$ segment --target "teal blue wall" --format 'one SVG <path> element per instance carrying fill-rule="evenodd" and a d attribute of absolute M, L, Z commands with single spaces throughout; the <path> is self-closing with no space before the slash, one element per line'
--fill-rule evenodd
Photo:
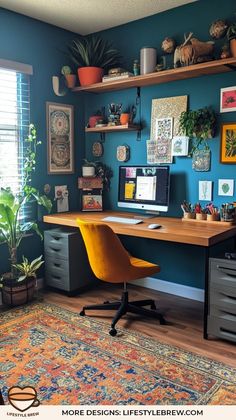
<path fill-rule="evenodd" d="M 119 163 L 116 159 L 116 146 L 126 143 L 131 147 L 131 158 L 127 164 L 146 164 L 146 141 L 150 135 L 151 105 L 152 99 L 175 96 L 188 95 L 189 109 L 196 109 L 211 105 L 218 114 L 218 129 L 216 138 L 208 141 L 212 152 L 210 172 L 193 172 L 191 159 L 186 157 L 176 157 L 171 167 L 171 187 L 170 204 L 168 216 L 181 216 L 180 203 L 185 199 L 194 203 L 198 201 L 198 180 L 213 180 L 213 201 L 219 206 L 222 202 L 235 200 L 236 196 L 227 198 L 218 196 L 218 178 L 236 179 L 236 165 L 224 165 L 219 163 L 220 144 L 220 123 L 228 121 L 236 121 L 236 112 L 219 114 L 220 87 L 236 86 L 236 72 L 228 73 L 175 82 L 143 88 L 141 90 L 142 118 L 145 124 L 140 142 L 136 141 L 136 134 L 132 132 L 119 134 L 115 133 L 106 134 L 103 160 L 113 168 L 114 174 L 111 184 L 111 189 L 107 200 L 112 209 L 117 209 L 118 169 Z M 234 20 L 235 0 L 200 0 L 200 1 L 105 31 L 101 32 L 102 37 L 113 41 L 114 45 L 122 52 L 126 68 L 132 71 L 132 63 L 134 59 L 139 59 L 139 49 L 146 45 L 156 47 L 158 56 L 163 55 L 160 46 L 163 39 L 168 36 L 175 38 L 178 44 L 183 43 L 184 33 L 193 32 L 195 37 L 203 41 L 211 40 L 208 32 L 210 24 L 216 19 L 223 18 Z M 125 241 L 131 250 L 136 251 L 139 255 L 160 263 L 162 268 L 160 278 L 197 287 L 203 287 L 202 279 L 203 269 L 201 264 L 202 250 L 176 244 L 165 244 L 154 241 L 136 240 L 129 239 Z M 112 102 L 125 104 L 124 106 L 135 103 L 136 89 L 97 95 L 87 94 L 85 100 L 86 122 L 91 114 L 99 108 Z M 92 143 L 100 137 L 98 135 L 86 134 L 86 156 L 92 159 Z M 216 44 L 216 50 L 218 55 L 224 40 L 218 40 Z M 167 57 L 169 65 L 173 57 Z M 181 270 L 175 270 L 181 266 Z"/>
<path fill-rule="evenodd" d="M 69 63 L 63 52 L 67 49 L 66 47 L 70 40 L 74 38 L 75 34 L 10 11 L 0 8 L 0 57 L 2 58 L 29 64 L 33 65 L 33 75 L 30 79 L 30 88 L 31 92 L 30 97 L 31 120 L 37 128 L 38 138 L 42 140 L 42 144 L 38 150 L 38 157 L 36 171 L 33 182 L 42 192 L 45 183 L 50 184 L 52 189 L 51 197 L 54 198 L 54 185 L 68 185 L 69 192 L 70 210 L 78 209 L 79 203 L 79 196 L 77 188 L 77 178 L 80 170 L 82 157 L 83 159 L 85 155 L 84 144 L 84 110 L 83 95 L 77 96 L 69 92 L 65 97 L 59 97 L 54 94 L 52 87 L 52 75 L 59 75 L 62 66 Z M 68 104 L 74 105 L 75 129 L 75 174 L 69 175 L 47 175 L 46 112 L 46 101 Z M 34 257 L 42 253 L 42 242 L 37 238 L 26 238 L 22 244 L 22 252 L 29 257 Z M 4 246 L 0 246 L 0 272 L 6 270 L 8 263 L 6 250 Z"/>

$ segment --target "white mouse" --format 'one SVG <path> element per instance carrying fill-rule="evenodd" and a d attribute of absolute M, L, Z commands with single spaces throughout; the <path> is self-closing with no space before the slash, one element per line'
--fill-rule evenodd
<path fill-rule="evenodd" d="M 150 229 L 158 229 L 162 227 L 160 224 L 158 224 L 152 223 L 154 224 L 149 224 L 148 227 Z"/>

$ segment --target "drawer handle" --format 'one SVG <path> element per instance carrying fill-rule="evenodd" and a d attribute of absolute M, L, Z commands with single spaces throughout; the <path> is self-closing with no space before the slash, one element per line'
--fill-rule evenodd
<path fill-rule="evenodd" d="M 58 276 L 53 275 L 53 278 L 57 280 L 60 280 L 60 277 Z"/>
<path fill-rule="evenodd" d="M 55 252 L 59 252 L 60 250 L 61 249 L 50 248 Z"/>
<path fill-rule="evenodd" d="M 60 237 L 53 236 L 53 239 L 57 241 L 60 240 Z"/>
<path fill-rule="evenodd" d="M 62 265 L 58 263 L 54 263 L 55 268 L 56 267 L 60 267 Z"/>
<path fill-rule="evenodd" d="M 227 274 L 231 276 L 236 277 L 236 271 L 235 269 L 227 268 L 229 267 L 224 267 L 217 265 L 217 269 L 223 273 Z"/>

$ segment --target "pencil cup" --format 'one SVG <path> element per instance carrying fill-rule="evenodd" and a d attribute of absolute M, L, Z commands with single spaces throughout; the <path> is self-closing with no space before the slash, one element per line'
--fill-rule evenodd
<path fill-rule="evenodd" d="M 195 219 L 195 213 L 185 212 L 184 211 L 183 218 L 186 219 Z"/>
<path fill-rule="evenodd" d="M 219 221 L 219 213 L 214 213 L 216 214 L 207 214 L 207 221 Z"/>
<path fill-rule="evenodd" d="M 206 220 L 207 219 L 207 215 L 203 213 L 196 213 L 196 219 L 199 220 Z"/>

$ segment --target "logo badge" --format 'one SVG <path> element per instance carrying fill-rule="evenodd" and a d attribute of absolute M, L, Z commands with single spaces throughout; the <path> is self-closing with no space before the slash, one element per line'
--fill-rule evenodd
<path fill-rule="evenodd" d="M 8 398 L 11 405 L 16 409 L 22 412 L 26 411 L 27 410 L 31 407 L 38 407 L 40 403 L 38 399 L 37 398 L 37 392 L 34 387 L 26 387 L 22 388 L 18 386 L 12 386 L 8 391 Z"/>

